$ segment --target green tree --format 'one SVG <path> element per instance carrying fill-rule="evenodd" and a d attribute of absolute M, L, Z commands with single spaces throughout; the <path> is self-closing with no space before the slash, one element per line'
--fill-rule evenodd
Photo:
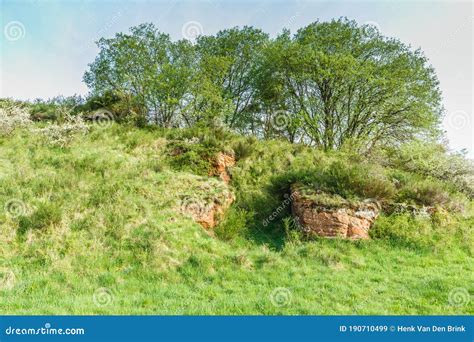
<path fill-rule="evenodd" d="M 183 114 L 184 124 L 190 127 L 198 123 L 205 126 L 216 126 L 222 124 L 222 119 L 232 112 L 233 108 L 232 101 L 224 97 L 220 85 L 226 75 L 228 68 L 228 63 L 220 57 L 212 56 L 205 56 L 205 58 L 199 58 L 196 64 L 196 69 L 189 90 L 187 106 Z"/>
<path fill-rule="evenodd" d="M 168 127 L 179 124 L 179 118 L 187 104 L 186 97 L 195 69 L 195 64 L 194 48 L 190 42 L 183 40 L 171 43 L 170 36 L 159 32 L 152 24 L 144 24 L 131 28 L 131 34 L 118 33 L 114 38 L 108 39 L 103 38 L 98 41 L 100 53 L 85 74 L 84 79 L 95 95 L 102 95 L 109 91 L 113 91 L 120 94 L 129 94 L 137 102 L 147 109 L 149 117 L 157 124 L 164 127 Z"/>
<path fill-rule="evenodd" d="M 209 58 L 214 58 L 214 63 L 217 63 L 226 70 L 222 77 L 214 78 L 214 83 L 219 90 L 220 95 L 226 103 L 231 103 L 231 108 L 224 114 L 224 121 L 227 126 L 244 132 L 252 118 L 251 113 L 255 112 L 255 99 L 256 91 L 254 83 L 255 77 L 255 72 L 262 50 L 269 41 L 268 35 L 260 30 L 252 27 L 245 26 L 242 30 L 237 27 L 220 31 L 214 36 L 203 36 L 198 38 L 197 43 L 197 48 L 201 59 L 205 60 Z"/>
<path fill-rule="evenodd" d="M 269 96 L 282 98 L 293 116 L 299 116 L 305 133 L 305 141 L 325 149 L 337 148 L 348 142 L 361 144 L 358 148 L 368 148 L 378 143 L 392 143 L 406 140 L 423 132 L 434 131 L 441 115 L 440 94 L 437 77 L 420 50 L 413 51 L 398 40 L 384 37 L 375 29 L 367 26 L 360 27 L 353 21 L 340 19 L 322 23 L 316 22 L 302 29 L 289 41 L 287 31 L 279 39 L 285 44 L 279 44 L 277 53 L 270 57 L 273 65 L 272 74 L 265 76 L 278 86 L 278 91 Z M 264 103 L 269 103 L 268 87 L 271 83 L 260 83 Z"/>

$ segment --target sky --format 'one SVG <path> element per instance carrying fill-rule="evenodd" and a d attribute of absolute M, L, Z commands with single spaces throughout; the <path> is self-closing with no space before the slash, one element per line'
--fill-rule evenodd
<path fill-rule="evenodd" d="M 126 32 L 130 27 L 146 22 L 152 22 L 162 31 L 170 34 L 173 39 L 193 38 L 198 34 L 213 34 L 222 29 L 237 26 L 252 25 L 260 28 L 274 36 L 286 28 L 294 32 L 299 28 L 317 20 L 324 21 L 343 16 L 356 20 L 359 24 L 369 23 L 377 27 L 384 35 L 397 38 L 413 47 L 422 49 L 437 73 L 443 95 L 445 114 L 443 126 L 452 151 L 467 150 L 469 158 L 474 158 L 474 119 L 473 115 L 474 99 L 473 85 L 474 73 L 474 19 L 473 4 L 470 0 L 462 1 L 334 1 L 208 0 L 145 0 L 123 1 L 101 0 L 0 0 L 0 96 L 21 99 L 49 98 L 59 95 L 87 94 L 88 90 L 81 77 L 98 52 L 94 42 L 101 37 L 111 37 L 118 32 Z"/>

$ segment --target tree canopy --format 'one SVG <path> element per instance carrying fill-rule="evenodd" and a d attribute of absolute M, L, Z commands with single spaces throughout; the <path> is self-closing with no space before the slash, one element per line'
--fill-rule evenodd
<path fill-rule="evenodd" d="M 187 40 L 171 41 L 169 35 L 159 32 L 151 23 L 132 28 L 130 34 L 119 33 L 114 38 L 98 40 L 99 54 L 83 78 L 94 96 L 101 96 L 111 92 L 122 96 L 134 108 L 139 107 L 149 122 L 165 127 L 193 126 L 197 123 L 210 125 L 221 124 L 245 134 L 251 134 L 263 138 L 283 137 L 293 142 L 299 142 L 327 149 L 335 149 L 349 143 L 356 148 L 369 148 L 376 144 L 394 144 L 423 134 L 436 132 L 442 112 L 440 91 L 436 74 L 421 51 L 412 49 L 395 38 L 384 37 L 375 27 L 358 25 L 355 21 L 343 18 L 329 22 L 315 22 L 299 30 L 293 36 L 287 29 L 273 39 L 261 30 L 252 27 L 234 28 L 219 31 L 216 35 L 199 37 L 194 44 Z"/>

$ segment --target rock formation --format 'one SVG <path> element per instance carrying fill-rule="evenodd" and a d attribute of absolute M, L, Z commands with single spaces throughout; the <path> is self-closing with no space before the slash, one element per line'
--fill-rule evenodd
<path fill-rule="evenodd" d="M 369 239 L 369 230 L 379 213 L 380 209 L 379 203 L 374 200 L 367 200 L 355 203 L 344 199 L 335 195 L 330 195 L 321 191 L 313 190 L 309 190 L 300 185 L 292 185 L 292 212 L 303 231 L 309 236 L 337 237 L 353 239 Z"/>
<path fill-rule="evenodd" d="M 230 179 L 230 176 L 228 172 L 228 168 L 234 166 L 235 164 L 235 158 L 233 155 L 220 152 L 216 155 L 214 162 L 214 168 L 210 171 L 209 176 L 219 176 L 219 178 L 223 180 L 225 183 L 229 183 Z"/>

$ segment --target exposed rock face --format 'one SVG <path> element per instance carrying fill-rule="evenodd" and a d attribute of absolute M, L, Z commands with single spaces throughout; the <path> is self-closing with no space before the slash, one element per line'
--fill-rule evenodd
<path fill-rule="evenodd" d="M 369 239 L 369 230 L 379 213 L 380 209 L 379 203 L 373 200 L 367 200 L 357 203 L 352 203 L 341 198 L 333 199 L 328 202 L 328 195 L 324 193 L 316 191 L 310 194 L 306 193 L 299 184 L 292 187 L 292 212 L 299 223 L 302 229 L 308 236 L 315 235 L 326 237 L 337 237 L 353 239 Z"/>
<path fill-rule="evenodd" d="M 182 201 L 181 206 L 181 211 L 185 214 L 191 216 L 191 218 L 202 226 L 207 229 L 215 227 L 225 212 L 230 206 L 235 199 L 234 195 L 230 190 L 224 192 L 220 197 L 212 199 L 209 203 L 189 197 L 185 197 Z"/>
<path fill-rule="evenodd" d="M 216 157 L 214 161 L 214 168 L 209 174 L 209 176 L 219 176 L 225 183 L 229 183 L 230 179 L 230 177 L 228 173 L 228 168 L 234 166 L 235 164 L 235 157 L 232 155 L 219 152 Z"/>

